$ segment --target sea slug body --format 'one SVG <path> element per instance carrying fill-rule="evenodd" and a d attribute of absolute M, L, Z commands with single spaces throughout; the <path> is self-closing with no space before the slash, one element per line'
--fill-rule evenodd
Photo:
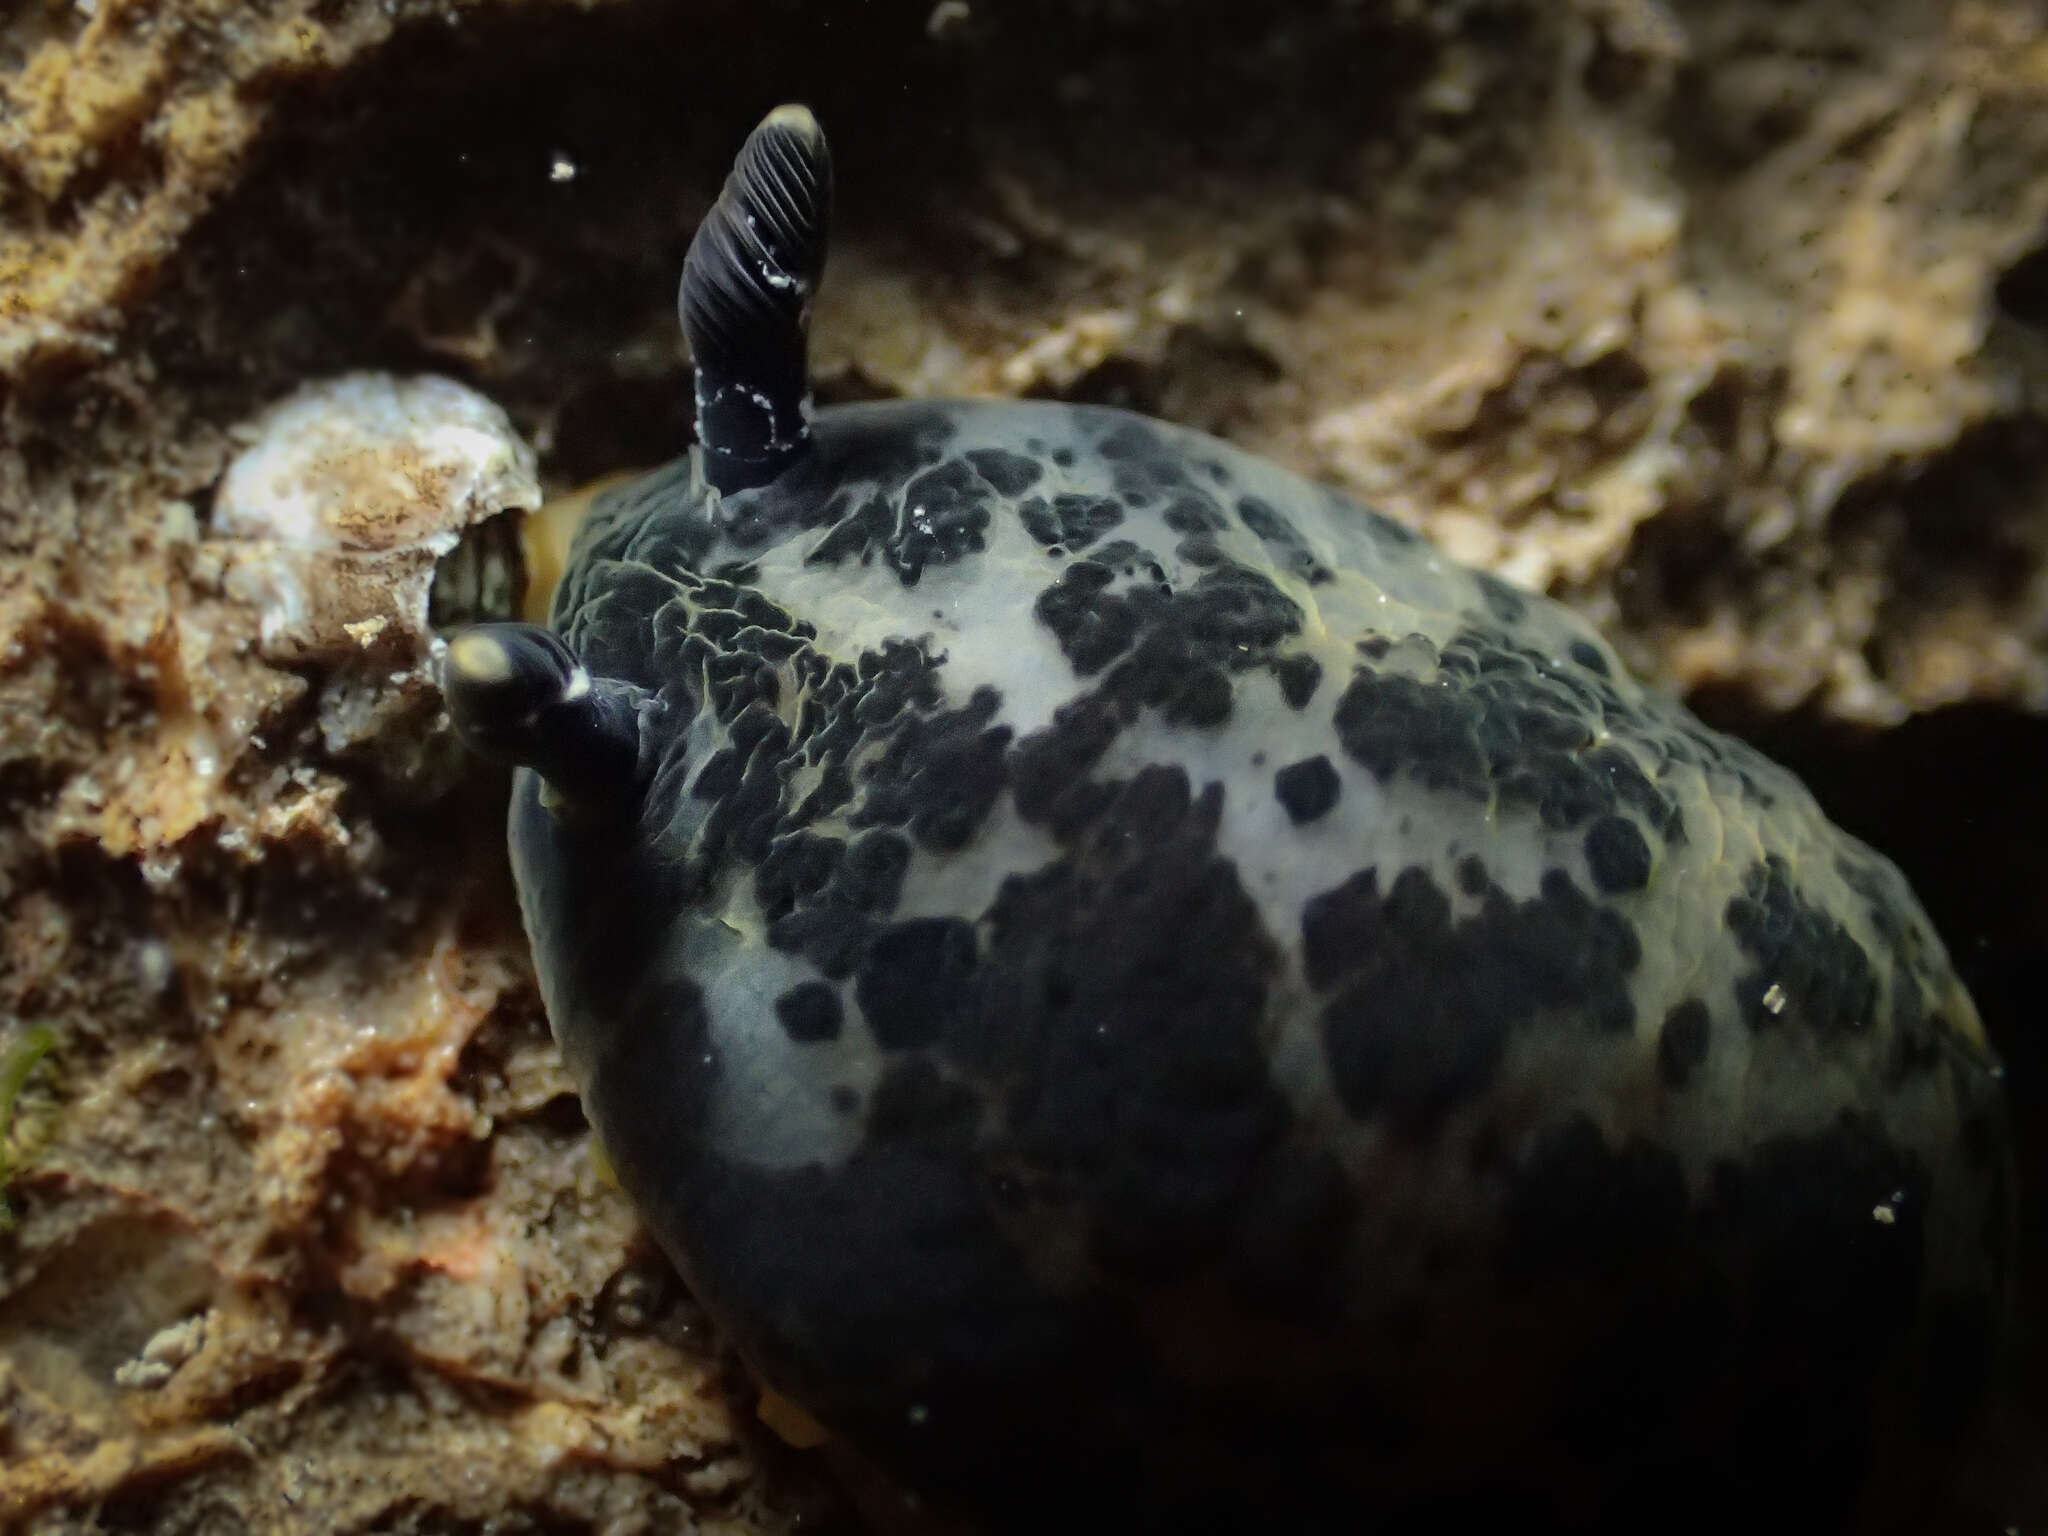
<path fill-rule="evenodd" d="M 761 1381 L 925 1497 L 999 1530 L 1401 1531 L 1484 1517 L 1529 1530 L 1890 1529 L 1920 1514 L 1982 1391 L 2008 1264 L 2007 1139 L 1996 1065 L 1938 938 L 1893 865 L 1831 825 L 1792 775 L 1632 680 L 1596 632 L 1561 606 L 1455 564 L 1407 528 L 1210 437 L 1114 410 L 1012 401 L 810 406 L 804 324 L 824 258 L 830 164 L 815 120 L 785 107 L 757 128 L 691 250 L 680 303 L 696 359 L 700 444 L 677 462 L 599 497 L 553 602 L 552 627 L 482 626 L 451 646 L 445 686 L 458 729 L 517 770 L 509 841 L 549 1018 L 624 1188 Z"/>

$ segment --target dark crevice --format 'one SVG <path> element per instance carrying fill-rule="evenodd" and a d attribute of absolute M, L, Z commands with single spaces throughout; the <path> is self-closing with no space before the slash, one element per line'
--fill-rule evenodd
<path fill-rule="evenodd" d="M 2010 317 L 2032 327 L 2048 328 L 2048 243 L 2044 243 L 2025 254 L 2006 270 L 1996 285 L 1995 294 L 1998 305 Z"/>
<path fill-rule="evenodd" d="M 1062 4 L 1030 14 L 978 7 L 934 36 L 926 0 L 888 0 L 815 18 L 803 7 L 617 5 L 587 12 L 521 10 L 405 27 L 364 66 L 286 93 L 249 175 L 187 238 L 136 325 L 162 376 L 191 391 L 203 416 L 231 421 L 306 378 L 359 367 L 448 373 L 484 388 L 542 441 L 545 472 L 566 481 L 674 453 L 688 437 L 688 375 L 674 311 L 676 281 L 689 237 L 749 126 L 781 99 L 812 104 L 832 136 L 837 186 L 834 240 L 875 250 L 943 285 L 970 275 L 1002 281 L 974 227 L 1011 227 L 995 178 L 1058 183 L 1066 211 L 1216 204 L 1220 214 L 1360 191 L 1361 154 L 1412 135 L 1416 95 L 1439 46 L 1424 24 L 1337 2 L 1274 15 L 1217 0 L 1170 8 Z M 1518 13 L 1500 18 L 1497 40 L 1472 23 L 1500 80 L 1485 137 L 1452 175 L 1501 176 L 1527 145 L 1514 126 L 1540 107 L 1525 53 L 1556 45 L 1552 30 Z M 1022 228 L 1026 256 L 1003 267 L 1020 284 L 1072 257 Z M 825 47 L 791 49 L 788 32 L 816 26 Z"/>

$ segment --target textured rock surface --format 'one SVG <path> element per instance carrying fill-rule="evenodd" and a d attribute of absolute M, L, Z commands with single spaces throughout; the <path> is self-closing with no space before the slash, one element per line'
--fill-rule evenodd
<path fill-rule="evenodd" d="M 1134 402 L 1347 484 L 1476 560 L 1578 602 L 1646 672 L 1694 689 L 1814 770 L 1823 801 L 1911 867 L 1984 1004 L 2039 1144 L 2041 1047 L 2016 1027 L 2048 953 L 2037 774 L 2048 732 L 2016 711 L 2048 707 L 2048 350 L 2048 13 L 2030 0 L 1303 2 L 1273 20 L 1230 4 L 752 6 L 26 2 L 0 21 L 0 1050 L 42 1025 L 57 1037 L 14 1116 L 13 1230 L 0 1239 L 0 1529 L 651 1529 L 774 1530 L 823 1511 L 816 1468 L 765 1443 L 703 1329 L 597 1173 L 533 1000 L 502 869 L 500 784 L 484 774 L 437 800 L 381 745 L 332 739 L 332 673 L 258 655 L 259 614 L 218 581 L 209 503 L 238 422 L 308 378 L 364 367 L 455 373 L 508 406 L 556 485 L 669 456 L 684 433 L 688 381 L 670 308 L 683 248 L 743 130 L 774 100 L 816 104 L 840 153 L 843 234 L 820 309 L 817 362 L 831 396 L 975 390 Z M 1973 1499 L 2001 1525 L 2048 1514 L 1988 1472 Z M 2019 1409 L 2000 1428 L 2006 1462 L 2047 1461 Z M 1823 722 L 1882 722 L 1972 699 L 1874 742 Z"/>

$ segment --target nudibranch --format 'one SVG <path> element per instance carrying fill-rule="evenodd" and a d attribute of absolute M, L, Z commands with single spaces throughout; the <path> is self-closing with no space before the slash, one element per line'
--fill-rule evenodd
<path fill-rule="evenodd" d="M 1986 1385 L 2009 1258 L 2008 1138 L 1998 1067 L 1940 941 L 1894 865 L 1830 824 L 1794 776 L 1630 678 L 1600 635 L 1562 606 L 1456 564 L 1406 527 L 1214 438 L 1117 410 L 1052 403 L 895 401 L 813 409 L 806 378 L 807 313 L 824 263 L 831 163 L 812 114 L 786 106 L 757 127 L 688 253 L 679 306 L 696 367 L 697 447 L 595 500 L 543 626 L 481 625 L 451 642 L 444 685 L 458 731 L 515 770 L 510 853 L 551 1025 L 624 1189 L 755 1375 L 926 1502 L 999 1530 L 1408 1531 L 1491 1517 L 1520 1530 L 1890 1529 L 1922 1513 Z"/>

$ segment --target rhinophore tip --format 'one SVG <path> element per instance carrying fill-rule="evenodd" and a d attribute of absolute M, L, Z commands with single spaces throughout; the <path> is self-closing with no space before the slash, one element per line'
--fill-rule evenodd
<path fill-rule="evenodd" d="M 807 331 L 810 301 L 824 268 L 831 193 L 831 162 L 823 131 L 807 107 L 786 105 L 769 114 L 748 137 L 715 205 L 702 222 L 686 258 L 678 305 L 696 370 L 697 425 L 708 482 L 727 493 L 768 482 L 800 454 L 808 442 Z"/>
<path fill-rule="evenodd" d="M 639 717 L 628 687 L 593 680 L 557 635 L 534 624 L 503 623 L 474 626 L 450 640 L 443 668 L 443 689 L 452 723 L 465 744 L 484 757 L 537 771 L 563 798 L 590 809 L 626 809 L 638 804 Z"/>

